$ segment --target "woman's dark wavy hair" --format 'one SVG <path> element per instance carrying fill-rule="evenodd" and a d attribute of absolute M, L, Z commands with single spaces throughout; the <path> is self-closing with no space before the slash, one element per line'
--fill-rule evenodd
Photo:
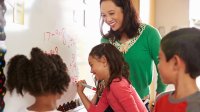
<path fill-rule="evenodd" d="M 166 60 L 169 61 L 174 55 L 178 55 L 184 62 L 186 66 L 186 70 L 185 72 L 190 74 L 190 76 L 194 79 L 198 76 L 200 75 L 200 30 L 196 28 L 184 28 L 171 32 L 165 36 L 163 38 L 161 41 L 161 48 L 164 53 L 166 57 Z"/>
<path fill-rule="evenodd" d="M 118 49 L 111 44 L 107 43 L 103 43 L 101 44 L 100 44 L 94 47 L 89 54 L 89 56 L 93 56 L 92 57 L 98 60 L 99 59 L 103 56 L 105 56 L 105 58 L 106 58 L 109 65 L 110 75 L 110 77 L 108 81 L 108 88 L 110 88 L 110 84 L 111 84 L 113 79 L 118 78 L 121 80 L 123 76 L 124 77 L 125 77 L 129 83 L 131 83 L 129 79 L 129 75 L 130 75 L 129 71 L 129 67 L 127 63 L 125 61 L 122 54 L 121 53 Z"/>
<path fill-rule="evenodd" d="M 123 26 L 119 29 L 121 30 L 113 31 L 110 27 L 110 31 L 106 34 L 103 33 L 103 26 L 104 22 L 102 18 L 100 18 L 100 31 L 101 35 L 105 38 L 109 38 L 113 41 L 118 40 L 120 40 L 122 33 L 128 34 L 126 35 L 130 38 L 136 37 L 135 36 L 139 35 L 140 20 L 137 12 L 135 9 L 134 5 L 133 5 L 131 0 L 100 0 L 100 6 L 102 2 L 107 1 L 111 1 L 115 4 L 122 9 L 124 17 L 122 25 Z"/>
<path fill-rule="evenodd" d="M 9 62 L 8 61 L 7 81 L 6 86 L 7 84 L 7 89 L 12 93 L 14 89 L 16 89 L 17 93 L 22 95 L 23 97 L 23 91 L 28 92 L 32 95 L 34 96 L 38 96 L 46 94 L 46 93 L 57 94 L 57 93 L 62 94 L 68 87 L 70 80 L 70 78 L 67 72 L 67 67 L 59 55 L 55 54 L 51 54 L 51 55 L 43 53 L 39 48 L 33 48 L 31 52 L 31 58 L 29 59 L 24 55 L 17 55 L 11 58 Z"/>

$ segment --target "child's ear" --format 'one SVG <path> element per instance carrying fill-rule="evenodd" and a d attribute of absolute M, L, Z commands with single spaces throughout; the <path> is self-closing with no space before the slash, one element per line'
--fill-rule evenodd
<path fill-rule="evenodd" d="M 102 56 L 100 60 L 100 61 L 106 65 L 107 65 L 107 60 L 105 56 Z"/>
<path fill-rule="evenodd" d="M 173 60 L 174 68 L 175 70 L 179 70 L 184 68 L 184 63 L 182 59 L 177 55 L 174 55 Z"/>

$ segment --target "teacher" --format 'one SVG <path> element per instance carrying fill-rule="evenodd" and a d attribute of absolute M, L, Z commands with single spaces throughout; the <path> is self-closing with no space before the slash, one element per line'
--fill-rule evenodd
<path fill-rule="evenodd" d="M 158 59 L 158 55 L 161 37 L 157 29 L 147 24 L 145 24 L 141 22 L 137 13 L 131 1 L 132 0 L 100 0 L 101 21 L 100 28 L 102 37 L 101 42 L 104 43 L 110 43 L 116 47 L 123 55 L 130 68 L 130 79 L 132 83 L 139 95 L 142 100 L 146 102 L 146 103 L 145 103 L 148 110 L 148 102 L 147 102 L 150 97 L 150 89 L 149 87 L 152 82 L 152 75 L 153 61 L 155 64 L 157 69 Z M 166 85 L 163 84 L 160 78 L 160 75 L 158 74 L 157 86 L 156 93 L 158 94 L 164 91 L 165 91 Z M 110 26 L 110 31 L 109 29 L 108 33 L 104 34 L 103 29 L 103 24 L 105 23 Z"/>

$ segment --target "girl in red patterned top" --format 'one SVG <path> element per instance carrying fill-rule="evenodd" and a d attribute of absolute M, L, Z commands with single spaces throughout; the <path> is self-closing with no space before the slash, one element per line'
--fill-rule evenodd
<path fill-rule="evenodd" d="M 96 105 L 91 102 L 86 96 L 83 91 L 84 90 L 84 86 L 82 86 L 82 83 L 87 83 L 83 80 L 78 81 L 77 86 L 77 90 L 80 97 L 85 107 L 88 111 L 89 112 L 102 112 L 110 105 L 115 112 L 147 112 L 145 106 L 134 88 L 129 80 L 129 70 L 128 66 L 119 50 L 115 47 L 112 45 L 108 43 L 104 43 L 94 47 L 91 51 L 88 58 L 89 64 L 91 67 L 91 71 L 95 76 L 97 80 L 103 80 L 105 83 L 105 87 L 103 91 L 102 95 L 99 101 Z"/>

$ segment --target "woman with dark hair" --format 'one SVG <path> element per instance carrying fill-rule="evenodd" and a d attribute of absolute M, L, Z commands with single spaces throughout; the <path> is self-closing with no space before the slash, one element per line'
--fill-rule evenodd
<path fill-rule="evenodd" d="M 157 69 L 158 59 L 158 55 L 160 43 L 161 38 L 159 33 L 158 30 L 151 26 L 143 23 L 140 20 L 131 0 L 100 0 L 101 22 L 100 26 L 102 37 L 101 42 L 104 43 L 110 43 L 116 47 L 123 55 L 130 68 L 130 79 L 133 86 L 134 86 L 140 97 L 144 102 L 147 102 L 149 99 L 150 90 L 149 87 L 152 81 L 152 69 L 153 61 L 155 64 Z M 157 87 L 157 91 L 156 89 L 157 94 L 161 93 L 161 92 L 165 91 L 166 85 L 164 85 L 160 79 L 160 77 L 158 73 Z M 103 24 L 106 23 L 109 27 L 110 25 L 110 29 L 108 33 L 104 34 L 103 29 Z M 146 103 L 147 108 L 148 108 L 148 103 Z"/>

